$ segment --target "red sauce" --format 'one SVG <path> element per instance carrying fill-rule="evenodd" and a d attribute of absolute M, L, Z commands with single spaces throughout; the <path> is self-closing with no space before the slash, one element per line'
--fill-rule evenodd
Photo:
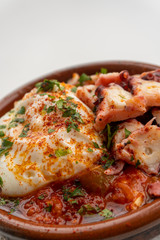
<path fill-rule="evenodd" d="M 25 218 L 38 223 L 63 225 L 77 224 L 87 222 L 97 221 L 106 219 L 98 214 L 106 208 L 113 212 L 113 217 L 121 215 L 127 212 L 138 208 L 151 200 L 147 193 L 147 189 L 148 183 L 153 181 L 153 178 L 146 175 L 146 174 L 132 166 L 127 166 L 120 175 L 113 177 L 110 182 L 109 187 L 106 188 L 106 192 L 100 192 L 97 187 L 95 192 L 89 188 L 86 188 L 84 182 L 79 179 L 70 180 L 57 184 L 51 184 L 31 194 L 19 199 L 20 201 L 18 206 L 14 206 L 15 211 L 11 214 L 17 215 L 22 218 Z M 9 208 L 13 207 L 13 201 L 1 206 L 1 208 L 10 211 Z M 88 210 L 83 206 L 89 206 Z M 94 184 L 94 182 L 88 184 Z"/>

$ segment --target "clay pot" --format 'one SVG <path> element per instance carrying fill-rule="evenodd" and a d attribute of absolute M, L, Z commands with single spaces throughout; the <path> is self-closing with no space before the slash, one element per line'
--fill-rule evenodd
<path fill-rule="evenodd" d="M 140 233 L 142 234 L 133 239 L 143 239 L 148 240 L 147 236 L 153 236 L 159 233 L 160 215 L 160 199 L 157 199 L 137 210 L 136 210 L 114 219 L 94 223 L 84 224 L 73 226 L 58 226 L 38 224 L 32 222 L 28 220 L 22 219 L 12 215 L 9 215 L 6 211 L 0 210 L 0 229 L 3 236 L 9 236 L 13 239 L 18 237 L 21 239 L 34 239 L 38 240 L 43 239 L 71 240 L 84 239 L 90 240 L 97 239 L 122 239 Z M 44 79 L 44 78 L 51 79 L 56 79 L 60 81 L 65 81 L 71 77 L 74 72 L 80 73 L 93 74 L 101 69 L 101 67 L 107 68 L 109 72 L 128 70 L 130 74 L 137 74 L 159 68 L 158 66 L 138 62 L 122 61 L 106 61 L 104 62 L 92 63 L 57 71 L 41 77 L 33 81 L 29 82 L 25 85 L 14 91 L 10 94 L 0 101 L 0 116 L 1 116 L 12 108 L 14 101 L 21 99 L 23 95 L 34 87 L 35 83 Z M 147 233 L 141 233 L 147 230 Z"/>

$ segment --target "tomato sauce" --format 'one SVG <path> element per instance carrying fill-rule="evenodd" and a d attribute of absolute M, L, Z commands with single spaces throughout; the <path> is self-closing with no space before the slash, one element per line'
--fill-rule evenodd
<path fill-rule="evenodd" d="M 109 184 L 106 188 L 106 191 L 101 191 L 101 186 L 93 188 L 88 186 L 90 185 L 94 186 L 94 177 L 90 183 L 90 179 L 85 177 L 87 184 L 87 189 L 84 179 L 78 178 L 55 184 L 51 184 L 37 191 L 22 198 L 14 199 L 7 199 L 1 198 L 0 202 L 1 204 L 0 208 L 6 210 L 10 213 L 37 223 L 63 225 L 73 225 L 82 223 L 99 221 L 116 217 L 132 210 L 136 209 L 152 200 L 147 193 L 148 184 L 154 180 L 155 182 L 155 177 L 150 177 L 141 171 L 131 166 L 126 166 L 120 174 L 111 178 Z M 109 212 L 102 212 L 105 208 Z M 97 185 L 97 178 L 96 183 Z"/>

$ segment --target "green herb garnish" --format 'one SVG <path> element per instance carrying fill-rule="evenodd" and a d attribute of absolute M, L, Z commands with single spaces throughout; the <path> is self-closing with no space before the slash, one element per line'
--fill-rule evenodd
<path fill-rule="evenodd" d="M 107 156 L 102 156 L 100 160 L 100 165 L 102 165 L 102 166 L 105 170 L 109 168 L 109 167 L 113 165 L 114 161 L 114 160 L 109 158 L 109 154 L 108 156 L 106 155 Z"/>
<path fill-rule="evenodd" d="M 51 133 L 55 131 L 55 129 L 48 129 L 48 133 Z"/>
<path fill-rule="evenodd" d="M 88 148 L 89 153 L 90 152 L 92 152 L 94 151 L 90 148 Z"/>
<path fill-rule="evenodd" d="M 98 144 L 96 142 L 92 142 L 94 146 L 94 147 L 99 149 L 100 148 Z"/>
<path fill-rule="evenodd" d="M 2 131 L 0 131 L 0 138 L 5 136 L 4 132 Z"/>
<path fill-rule="evenodd" d="M 91 77 L 87 75 L 84 73 L 83 72 L 78 80 L 79 82 L 80 87 L 81 86 L 83 86 L 84 82 L 91 80 Z"/>
<path fill-rule="evenodd" d="M 101 73 L 103 74 L 105 74 L 109 71 L 105 68 L 101 68 Z"/>
<path fill-rule="evenodd" d="M 3 138 L 1 147 L 0 148 L 0 156 L 6 153 L 8 150 L 9 149 L 12 147 L 13 143 L 13 142 L 8 141 L 7 139 Z"/>
<path fill-rule="evenodd" d="M 106 209 L 102 210 L 99 214 L 101 216 L 103 216 L 106 220 L 109 219 L 113 218 L 113 212 L 108 209 Z"/>
<path fill-rule="evenodd" d="M 51 212 L 52 208 L 52 205 L 50 203 L 45 209 L 47 212 Z"/>
<path fill-rule="evenodd" d="M 84 192 L 78 187 L 73 190 L 71 190 L 68 188 L 63 187 L 62 191 L 63 193 L 63 197 L 65 201 L 68 201 L 72 199 L 72 198 L 84 196 Z"/>
<path fill-rule="evenodd" d="M 8 129 L 9 127 L 9 129 L 12 128 L 19 126 L 18 125 L 18 123 L 14 122 L 10 122 L 9 125 Z"/>
<path fill-rule="evenodd" d="M 6 127 L 6 125 L 0 125 L 0 129 L 5 129 Z"/>
<path fill-rule="evenodd" d="M 70 90 L 75 93 L 76 93 L 77 89 L 77 87 L 74 87 Z"/>
<path fill-rule="evenodd" d="M 125 143 L 124 144 L 125 146 L 131 143 L 131 141 L 129 140 Z"/>
<path fill-rule="evenodd" d="M 11 214 L 15 212 L 15 209 L 13 208 L 11 208 L 9 213 L 7 214 Z"/>
<path fill-rule="evenodd" d="M 3 180 L 1 176 L 0 177 L 0 186 L 3 187 Z"/>
<path fill-rule="evenodd" d="M 46 197 L 43 195 L 44 194 L 38 196 L 39 201 L 40 200 L 42 200 Z"/>
<path fill-rule="evenodd" d="M 132 154 L 130 161 L 133 161 L 134 159 L 133 155 Z"/>
<path fill-rule="evenodd" d="M 138 159 L 135 166 L 137 168 L 141 163 L 139 159 Z"/>
<path fill-rule="evenodd" d="M 82 215 L 87 214 L 85 213 L 90 214 L 97 213 L 101 210 L 100 209 L 97 205 L 97 207 L 92 207 L 91 205 L 87 204 L 83 205 L 82 205 L 80 209 L 78 211 L 79 214 Z"/>
<path fill-rule="evenodd" d="M 25 110 L 26 111 L 24 106 L 23 105 L 17 113 L 18 114 L 25 114 Z"/>
<path fill-rule="evenodd" d="M 11 123 L 15 122 L 18 123 L 22 123 L 26 120 L 23 118 L 16 118 L 12 120 Z"/>
<path fill-rule="evenodd" d="M 24 137 L 28 137 L 27 136 L 29 129 L 29 125 L 31 124 L 26 124 L 23 129 L 21 134 L 18 136 L 22 138 Z"/>
<path fill-rule="evenodd" d="M 65 87 L 61 86 L 60 82 L 56 80 L 52 80 L 44 79 L 44 81 L 42 82 L 40 82 L 36 84 L 37 92 L 38 93 L 42 91 L 46 92 L 49 91 L 56 91 L 58 88 L 58 90 L 62 90 L 61 91 L 65 89 L 63 88 Z M 56 87 L 57 89 L 55 89 Z"/>
<path fill-rule="evenodd" d="M 66 149 L 59 149 L 55 150 L 55 156 L 57 157 L 61 157 L 69 154 L 73 152 L 68 148 Z"/>
<path fill-rule="evenodd" d="M 125 128 L 125 138 L 129 138 L 127 137 L 132 133 L 130 131 Z"/>
<path fill-rule="evenodd" d="M 69 119 L 65 121 L 65 123 L 67 127 L 67 132 L 68 134 L 71 130 L 72 129 L 76 130 L 76 131 L 80 132 L 80 130 L 77 123 L 75 123 L 71 118 L 69 121 Z"/>
<path fill-rule="evenodd" d="M 5 205 L 7 202 L 4 198 L 0 198 L 0 205 Z"/>
<path fill-rule="evenodd" d="M 113 137 L 114 137 L 118 130 L 118 129 L 117 125 L 116 127 L 112 127 L 108 124 L 107 124 L 105 129 L 104 132 L 107 131 L 107 149 L 110 149 Z"/>
<path fill-rule="evenodd" d="M 5 153 L 5 155 L 6 157 L 9 153 L 9 151 Z"/>
<path fill-rule="evenodd" d="M 55 111 L 55 106 L 49 106 L 46 110 L 46 111 L 48 114 L 53 111 Z"/>

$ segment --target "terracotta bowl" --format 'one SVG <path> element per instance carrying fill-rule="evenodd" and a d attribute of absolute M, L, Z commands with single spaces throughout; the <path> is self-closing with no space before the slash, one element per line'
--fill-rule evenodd
<path fill-rule="evenodd" d="M 141 233 L 140 237 L 133 238 L 135 239 L 149 239 L 150 233 L 159 234 L 160 222 L 160 199 L 157 199 L 152 202 L 146 205 L 137 210 L 111 220 L 103 221 L 94 223 L 78 225 L 74 226 L 60 226 L 37 224 L 30 221 L 26 220 L 10 215 L 6 212 L 0 209 L 0 230 L 3 236 L 9 236 L 13 239 L 18 237 L 21 239 L 59 239 L 63 240 L 82 239 L 80 240 L 89 239 L 118 239 L 118 240 L 135 235 Z M 67 69 L 56 71 L 52 73 L 30 82 L 25 85 L 14 91 L 10 94 L 0 101 L 0 116 L 1 116 L 13 107 L 13 102 L 21 98 L 24 94 L 32 89 L 36 82 L 43 80 L 45 78 L 52 79 L 56 79 L 60 81 L 65 81 L 71 77 L 73 72 L 92 74 L 100 70 L 101 67 L 107 68 L 109 72 L 120 71 L 126 69 L 132 74 L 137 74 L 142 72 L 156 69 L 158 66 L 143 63 L 126 61 L 108 61 L 104 62 L 94 63 L 73 67 Z M 145 231 L 146 233 L 141 234 Z"/>

